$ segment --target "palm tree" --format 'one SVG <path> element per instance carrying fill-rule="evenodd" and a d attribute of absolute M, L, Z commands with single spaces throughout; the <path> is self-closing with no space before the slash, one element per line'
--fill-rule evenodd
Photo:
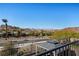
<path fill-rule="evenodd" d="M 3 19 L 1 20 L 5 23 L 6 29 L 6 41 L 7 39 L 7 34 L 8 36 L 7 29 L 7 21 L 8 23 L 7 19 Z"/>

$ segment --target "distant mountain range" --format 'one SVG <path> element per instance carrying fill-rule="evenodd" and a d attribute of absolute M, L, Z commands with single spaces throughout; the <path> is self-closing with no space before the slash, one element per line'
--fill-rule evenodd
<path fill-rule="evenodd" d="M 69 27 L 67 28 L 62 29 L 65 30 L 71 30 L 77 32 L 79 32 L 79 27 Z"/>
<path fill-rule="evenodd" d="M 22 28 L 14 26 L 8 25 L 8 30 L 14 30 L 19 29 L 23 31 L 28 31 L 26 32 L 31 31 L 36 31 L 34 30 L 38 31 L 43 30 L 48 31 L 52 31 L 65 30 L 70 30 L 74 31 L 79 32 L 79 27 L 70 27 L 62 29 L 36 29 L 30 28 L 32 29 L 28 28 Z M 0 27 L 0 31 L 1 30 L 5 29 L 5 25 L 1 25 Z"/>

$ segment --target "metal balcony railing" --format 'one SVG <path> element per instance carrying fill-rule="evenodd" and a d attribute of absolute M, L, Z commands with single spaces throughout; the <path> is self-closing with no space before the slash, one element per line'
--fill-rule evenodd
<path fill-rule="evenodd" d="M 72 46 L 77 43 L 79 43 L 79 39 L 78 41 L 71 42 L 63 45 L 59 47 L 55 48 L 45 52 L 43 52 L 37 55 L 38 56 L 70 56 L 70 54 L 71 54 L 69 50 L 72 49 Z M 58 51 L 59 51 L 59 52 L 58 53 Z"/>

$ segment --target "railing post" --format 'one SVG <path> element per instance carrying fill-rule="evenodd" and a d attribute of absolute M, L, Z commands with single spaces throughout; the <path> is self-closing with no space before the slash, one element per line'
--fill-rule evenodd
<path fill-rule="evenodd" d="M 53 55 L 56 56 L 56 51 L 57 50 L 53 51 Z"/>
<path fill-rule="evenodd" d="M 59 47 L 58 56 L 60 56 L 61 51 L 61 47 L 60 49 Z"/>
<path fill-rule="evenodd" d="M 36 44 L 36 56 L 38 52 L 38 46 Z"/>
<path fill-rule="evenodd" d="M 65 56 L 65 47 L 63 47 L 63 56 Z"/>
<path fill-rule="evenodd" d="M 70 49 L 73 50 L 74 50 L 73 46 L 71 45 L 70 44 Z"/>
<path fill-rule="evenodd" d="M 66 46 L 66 56 L 68 56 L 68 46 Z"/>
<path fill-rule="evenodd" d="M 70 56 L 70 45 L 68 45 L 68 56 Z"/>
<path fill-rule="evenodd" d="M 65 46 L 64 49 L 64 56 L 68 55 L 67 54 L 67 46 Z"/>
<path fill-rule="evenodd" d="M 68 54 L 68 49 L 66 45 L 65 50 L 65 56 L 69 55 Z"/>
<path fill-rule="evenodd" d="M 48 54 L 45 54 L 45 56 L 48 56 Z"/>
<path fill-rule="evenodd" d="M 50 55 L 53 56 L 53 52 L 51 52 Z"/>

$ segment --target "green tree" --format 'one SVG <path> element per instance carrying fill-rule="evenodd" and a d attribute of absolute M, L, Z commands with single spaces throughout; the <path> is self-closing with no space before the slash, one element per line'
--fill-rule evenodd
<path fill-rule="evenodd" d="M 79 36 L 79 34 L 78 34 L 75 32 L 71 30 L 59 30 L 61 31 L 57 31 L 53 32 L 52 37 L 53 39 L 57 39 L 58 41 L 63 40 L 69 41 L 70 43 L 70 39 L 73 38 L 78 38 Z"/>

